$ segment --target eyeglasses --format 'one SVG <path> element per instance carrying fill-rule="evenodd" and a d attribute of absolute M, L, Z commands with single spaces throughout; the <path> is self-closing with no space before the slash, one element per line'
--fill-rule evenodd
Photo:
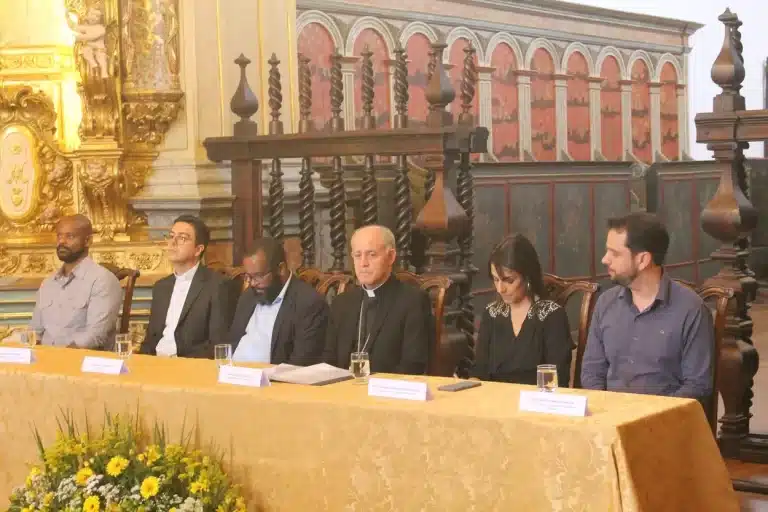
<path fill-rule="evenodd" d="M 173 233 L 167 233 L 163 238 L 169 243 L 173 243 L 177 245 L 182 245 L 187 243 L 191 241 L 191 237 L 185 234 L 179 234 L 177 235 Z"/>
<path fill-rule="evenodd" d="M 244 274 L 246 281 L 250 283 L 261 282 L 265 281 L 274 271 L 270 271 L 264 273 Z"/>

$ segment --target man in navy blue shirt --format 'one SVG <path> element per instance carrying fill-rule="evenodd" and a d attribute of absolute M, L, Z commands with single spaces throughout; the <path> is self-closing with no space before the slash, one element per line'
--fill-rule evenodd
<path fill-rule="evenodd" d="M 616 286 L 603 293 L 598 299 L 592 319 L 582 366 L 581 382 L 584 388 L 693 398 L 703 400 L 712 393 L 712 371 L 714 343 L 714 331 L 711 313 L 697 294 L 686 287 L 671 280 L 662 267 L 669 244 L 669 235 L 663 224 L 653 214 L 633 213 L 609 221 L 605 255 L 602 261 Z"/>

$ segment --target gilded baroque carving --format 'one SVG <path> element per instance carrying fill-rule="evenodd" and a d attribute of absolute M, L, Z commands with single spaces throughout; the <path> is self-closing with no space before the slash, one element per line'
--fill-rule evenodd
<path fill-rule="evenodd" d="M 73 213 L 72 182 L 72 163 L 57 147 L 54 137 L 56 114 L 51 99 L 41 91 L 35 92 L 29 87 L 20 87 L 15 89 L 0 90 L 0 235 L 10 239 L 19 238 L 28 239 L 52 230 L 53 225 L 61 215 Z"/>
<path fill-rule="evenodd" d="M 153 253 L 145 252 L 131 252 L 128 258 L 134 268 L 143 271 L 151 271 L 155 270 L 159 267 L 162 260 L 162 253 L 158 252 Z"/>
<path fill-rule="evenodd" d="M 52 259 L 52 255 L 44 254 L 28 254 L 24 260 L 21 272 L 23 274 L 31 274 L 46 275 L 54 271 L 56 267 L 54 265 Z"/>
<path fill-rule="evenodd" d="M 119 152 L 95 151 L 91 153 L 78 152 L 75 162 L 76 173 L 81 191 L 80 197 L 85 204 L 81 205 L 80 212 L 86 212 L 91 220 L 100 241 L 111 240 L 118 238 L 127 239 L 128 219 L 127 202 L 124 179 L 120 171 Z"/>
<path fill-rule="evenodd" d="M 10 253 L 6 248 L 0 248 L 0 276 L 7 275 L 11 275 L 20 267 L 21 259 L 19 255 Z"/>

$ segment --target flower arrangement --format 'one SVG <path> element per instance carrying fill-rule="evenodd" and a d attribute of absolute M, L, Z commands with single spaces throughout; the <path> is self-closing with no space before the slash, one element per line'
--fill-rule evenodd
<path fill-rule="evenodd" d="M 40 454 L 40 463 L 32 467 L 26 479 L 25 485 L 14 490 L 10 500 L 9 512 L 128 512 L 245 512 L 245 501 L 223 471 L 221 461 L 190 448 L 191 432 L 181 436 L 181 442 L 176 444 L 168 443 L 165 430 L 155 423 L 152 436 L 145 435 L 135 419 L 107 414 L 102 431 L 95 435 L 91 433 L 86 417 L 85 432 L 79 432 L 71 415 L 64 415 L 64 423 L 60 421 L 55 443 L 46 449 L 37 429 L 34 433 Z"/>

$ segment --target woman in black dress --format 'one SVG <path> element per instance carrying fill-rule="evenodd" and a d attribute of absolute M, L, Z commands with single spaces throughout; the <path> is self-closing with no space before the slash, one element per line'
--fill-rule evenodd
<path fill-rule="evenodd" d="M 536 385 L 537 364 L 553 364 L 557 366 L 558 385 L 566 388 L 569 384 L 571 357 L 573 346 L 565 310 L 554 302 L 544 298 L 543 276 L 537 253 L 529 240 L 520 234 L 506 236 L 493 250 L 489 259 L 488 271 L 499 296 L 483 310 L 476 347 L 476 360 L 470 376 L 476 379 Z"/>

